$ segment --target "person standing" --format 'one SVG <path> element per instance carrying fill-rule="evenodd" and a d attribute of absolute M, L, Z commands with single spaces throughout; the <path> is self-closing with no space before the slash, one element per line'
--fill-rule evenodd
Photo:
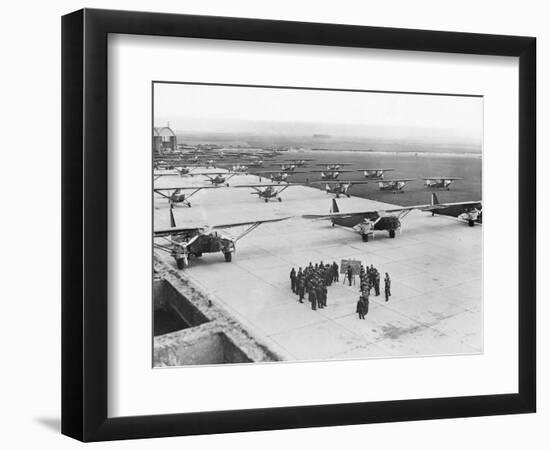
<path fill-rule="evenodd" d="M 305 293 L 305 279 L 302 273 L 298 278 L 298 288 L 299 302 L 302 303 L 303 303 L 303 301 Z"/>
<path fill-rule="evenodd" d="M 380 274 L 378 270 L 376 269 L 375 268 L 374 277 L 374 281 L 375 295 L 378 296 L 380 295 Z"/>
<path fill-rule="evenodd" d="M 384 280 L 385 288 L 385 301 L 388 302 L 391 295 L 391 281 L 388 273 L 386 271 Z"/>
<path fill-rule="evenodd" d="M 339 280 L 339 267 L 338 265 L 334 260 L 333 265 L 333 274 L 334 280 L 338 282 Z"/>
<path fill-rule="evenodd" d="M 296 293 L 296 281 L 297 277 L 296 272 L 294 267 L 292 267 L 290 274 L 291 288 L 293 293 Z"/>
<path fill-rule="evenodd" d="M 353 271 L 352 267 L 349 265 L 348 264 L 347 271 L 347 276 L 349 284 L 350 287 L 352 285 Z"/>
<path fill-rule="evenodd" d="M 319 282 L 316 287 L 316 293 L 317 303 L 317 307 L 320 309 L 324 308 L 324 303 L 323 296 L 324 292 L 323 287 L 321 282 Z"/>
<path fill-rule="evenodd" d="M 315 285 L 313 284 L 311 284 L 308 291 L 308 300 L 310 301 L 312 310 L 316 310 L 317 308 L 317 304 L 316 306 L 317 301 L 316 296 L 316 292 Z"/>

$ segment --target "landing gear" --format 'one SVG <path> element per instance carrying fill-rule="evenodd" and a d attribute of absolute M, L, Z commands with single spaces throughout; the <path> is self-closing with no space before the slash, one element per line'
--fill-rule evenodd
<path fill-rule="evenodd" d="M 468 226 L 473 227 L 475 225 L 474 220 L 470 219 L 469 221 L 468 219 Z"/>
<path fill-rule="evenodd" d="M 347 197 L 350 198 L 351 198 L 351 195 L 350 194 L 346 194 Z"/>
<path fill-rule="evenodd" d="M 225 251 L 224 256 L 226 262 L 231 262 L 232 260 L 232 253 L 230 252 L 226 252 Z"/>
<path fill-rule="evenodd" d="M 264 199 L 265 203 L 268 203 L 268 198 L 266 198 Z"/>
<path fill-rule="evenodd" d="M 368 234 L 363 234 L 361 235 L 362 237 L 362 241 L 364 242 L 368 242 L 369 238 Z"/>
<path fill-rule="evenodd" d="M 278 199 L 279 202 L 282 202 L 282 198 L 280 196 Z"/>
<path fill-rule="evenodd" d="M 389 237 L 391 238 L 395 238 L 395 231 L 396 230 L 392 229 L 390 230 L 389 231 Z"/>
<path fill-rule="evenodd" d="M 184 268 L 188 267 L 188 257 L 184 255 L 183 257 L 176 259 L 176 263 L 179 270 L 183 270 Z"/>

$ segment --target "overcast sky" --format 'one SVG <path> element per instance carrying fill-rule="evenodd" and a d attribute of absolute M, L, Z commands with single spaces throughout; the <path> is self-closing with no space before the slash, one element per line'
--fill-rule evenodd
<path fill-rule="evenodd" d="M 154 125 L 163 126 L 168 120 L 172 128 L 179 132 L 262 132 L 268 129 L 275 132 L 316 133 L 349 136 L 367 136 L 379 133 L 386 135 L 394 133 L 396 137 L 417 136 L 420 131 L 465 142 L 482 142 L 482 127 L 483 99 L 478 97 L 468 97 L 359 92 L 240 87 L 174 84 L 157 84 L 154 90 Z"/>

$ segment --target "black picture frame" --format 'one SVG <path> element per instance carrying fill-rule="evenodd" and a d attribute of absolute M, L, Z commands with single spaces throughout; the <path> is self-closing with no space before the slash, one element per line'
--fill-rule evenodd
<path fill-rule="evenodd" d="M 446 32 L 233 18 L 84 9 L 62 17 L 62 433 L 83 441 L 92 441 L 342 425 L 536 412 L 536 38 L 528 37 Z M 479 396 L 322 405 L 111 418 L 107 416 L 108 385 L 107 380 L 107 194 L 107 36 L 111 33 L 267 42 L 488 55 L 514 56 L 519 58 L 519 219 L 519 289 L 518 293 L 519 329 L 519 392 Z"/>

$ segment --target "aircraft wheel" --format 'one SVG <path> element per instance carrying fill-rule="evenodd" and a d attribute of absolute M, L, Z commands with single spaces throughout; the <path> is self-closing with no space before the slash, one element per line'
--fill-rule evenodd
<path fill-rule="evenodd" d="M 474 225 L 474 221 L 470 219 L 469 221 L 468 219 L 468 225 L 471 227 L 475 226 Z"/>
<path fill-rule="evenodd" d="M 368 234 L 362 234 L 362 241 L 364 242 L 368 242 Z"/>
<path fill-rule="evenodd" d="M 182 270 L 188 266 L 188 260 L 185 258 L 181 258 L 176 260 L 177 266 L 179 270 Z"/>
<path fill-rule="evenodd" d="M 279 197 L 278 200 L 280 202 L 282 202 L 282 198 Z"/>
<path fill-rule="evenodd" d="M 202 252 L 198 252 L 200 253 L 196 253 L 195 256 L 196 258 L 197 256 L 197 258 L 202 256 Z"/>
<path fill-rule="evenodd" d="M 224 256 L 226 262 L 231 262 L 232 260 L 232 253 L 230 252 L 226 252 L 225 251 Z"/>
<path fill-rule="evenodd" d="M 352 195 L 346 194 L 349 199 L 351 196 Z"/>
<path fill-rule="evenodd" d="M 395 230 L 391 229 L 390 231 L 389 229 L 389 237 L 391 238 L 395 238 Z"/>
<path fill-rule="evenodd" d="M 229 183 L 226 183 L 226 187 L 229 187 Z"/>
<path fill-rule="evenodd" d="M 268 199 L 266 198 L 264 199 L 265 203 L 268 203 Z"/>
<path fill-rule="evenodd" d="M 189 208 L 191 208 L 191 206 L 192 206 L 190 202 L 187 203 Z"/>

